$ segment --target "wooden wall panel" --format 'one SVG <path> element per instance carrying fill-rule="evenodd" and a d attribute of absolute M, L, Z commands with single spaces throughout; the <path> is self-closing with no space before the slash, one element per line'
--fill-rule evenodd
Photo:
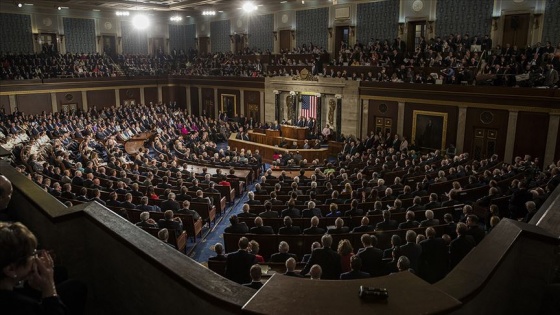
<path fill-rule="evenodd" d="M 423 104 L 413 103 L 405 103 L 404 126 L 404 135 L 410 140 L 409 143 L 415 141 L 412 137 L 413 115 L 413 111 L 416 110 L 444 113 L 448 114 L 447 130 L 445 146 L 446 147 L 450 144 L 455 144 L 456 140 L 457 130 L 456 131 L 458 120 L 458 108 L 454 106 L 443 106 Z"/>
<path fill-rule="evenodd" d="M 145 103 L 149 105 L 151 101 L 153 104 L 157 104 L 158 102 L 158 91 L 157 87 L 147 87 L 144 89 L 144 93 Z"/>
<path fill-rule="evenodd" d="M 58 111 L 62 111 L 63 107 L 63 105 L 68 105 L 70 106 L 75 105 L 76 109 L 78 109 L 78 110 L 83 108 L 83 104 L 82 95 L 81 91 L 73 91 L 69 92 L 57 92 L 56 94 L 56 98 Z"/>
<path fill-rule="evenodd" d="M 134 100 L 136 104 L 140 104 L 141 102 L 140 92 L 140 88 L 129 88 L 125 89 L 120 89 L 119 91 L 120 105 L 124 104 L 125 100 Z"/>
<path fill-rule="evenodd" d="M 260 100 L 260 91 L 244 91 L 244 104 L 241 105 L 244 106 L 244 112 L 246 117 L 253 117 L 255 122 L 260 122 L 260 118 L 261 114 L 260 112 L 263 107 Z"/>
<path fill-rule="evenodd" d="M 218 111 L 222 111 L 222 94 L 233 95 L 235 96 L 235 107 L 234 112 L 238 115 L 236 116 L 240 116 L 241 112 L 241 106 L 240 101 L 241 103 L 240 96 L 240 92 L 239 90 L 227 89 L 219 89 L 217 90 L 218 96 Z"/>
<path fill-rule="evenodd" d="M 386 118 L 391 119 L 392 122 L 391 127 L 391 133 L 395 135 L 397 126 L 396 126 L 398 118 L 398 102 L 394 101 L 369 100 L 368 107 L 368 119 L 367 134 L 362 135 L 363 139 L 370 135 L 372 131 L 375 131 L 377 118 L 385 119 Z M 406 138 L 410 139 L 410 135 Z"/>
<path fill-rule="evenodd" d="M 200 114 L 199 111 L 200 100 L 199 99 L 199 91 L 197 87 L 190 87 L 190 93 L 191 113 L 192 115 L 197 116 Z"/>
<path fill-rule="evenodd" d="M 25 114 L 39 114 L 44 111 L 47 112 L 51 112 L 52 108 L 51 95 L 48 93 L 42 93 L 38 94 L 30 94 L 16 95 L 16 101 L 17 107 L 19 111 Z"/>
<path fill-rule="evenodd" d="M 95 108 L 99 109 L 107 107 L 108 108 L 116 105 L 115 90 L 95 90 L 93 91 L 87 91 L 88 108 Z"/>
<path fill-rule="evenodd" d="M 218 112 L 216 114 L 215 106 L 214 89 L 212 88 L 202 88 L 202 101 L 201 99 L 202 107 L 202 111 L 199 115 L 204 115 L 210 117 L 217 117 Z"/>
<path fill-rule="evenodd" d="M 6 114 L 7 115 L 11 114 L 11 110 L 10 106 L 9 97 L 8 95 L 0 95 L 0 113 Z"/>
<path fill-rule="evenodd" d="M 513 156 L 520 156 L 522 157 L 526 154 L 530 154 L 533 158 L 538 157 L 542 164 L 546 146 L 546 140 L 548 131 L 549 119 L 548 114 L 531 112 L 519 112 L 516 131 L 516 139 L 513 154 Z"/>
<path fill-rule="evenodd" d="M 178 108 L 186 108 L 186 91 L 185 87 L 181 86 L 165 86 L 167 87 L 162 87 L 162 99 L 163 103 L 170 104 L 174 102 L 176 102 Z"/>
<path fill-rule="evenodd" d="M 506 136 L 508 123 L 508 118 L 509 114 L 507 110 L 492 110 L 477 108 L 468 108 L 466 116 L 466 124 L 464 142 L 463 152 L 473 153 L 474 147 L 473 149 L 475 134 L 475 129 L 481 129 L 479 128 L 495 130 L 497 134 L 496 149 L 496 154 L 498 154 L 500 159 L 503 159 L 505 151 Z M 488 112 L 493 117 L 491 122 L 487 123 Z"/>

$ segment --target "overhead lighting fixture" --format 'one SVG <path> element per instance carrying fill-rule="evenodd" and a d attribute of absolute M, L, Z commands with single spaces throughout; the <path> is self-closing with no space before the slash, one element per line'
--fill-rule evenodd
<path fill-rule="evenodd" d="M 216 15 L 216 11 L 214 10 L 204 10 L 202 13 L 203 16 L 212 16 Z"/>
<path fill-rule="evenodd" d="M 59 6 L 57 9 L 60 10 L 62 10 L 62 7 Z"/>
<path fill-rule="evenodd" d="M 256 11 L 258 7 L 253 3 L 251 2 L 246 2 L 242 7 L 245 12 L 250 13 Z"/>
<path fill-rule="evenodd" d="M 23 5 L 22 3 L 18 3 L 17 5 L 20 9 Z"/>
<path fill-rule="evenodd" d="M 128 11 L 116 11 L 116 15 L 119 16 L 129 16 L 130 14 L 130 12 Z"/>
<path fill-rule="evenodd" d="M 177 16 L 170 17 L 170 20 L 174 22 L 177 22 L 182 21 L 182 17 L 177 15 Z"/>
<path fill-rule="evenodd" d="M 132 20 L 132 24 L 136 29 L 141 30 L 147 29 L 150 23 L 149 17 L 143 14 L 137 14 L 139 15 L 135 15 Z"/>
<path fill-rule="evenodd" d="M 102 11 L 99 9 L 93 9 L 93 11 L 98 12 Z"/>
<path fill-rule="evenodd" d="M 280 1 L 281 4 L 287 3 L 287 1 Z"/>

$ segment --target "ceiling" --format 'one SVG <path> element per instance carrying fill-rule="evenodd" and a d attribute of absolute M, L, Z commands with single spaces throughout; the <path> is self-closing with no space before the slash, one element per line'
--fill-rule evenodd
<path fill-rule="evenodd" d="M 103 0 L 23 0 L 21 1 L 14 1 L 14 5 L 20 3 L 33 4 L 33 8 L 54 9 L 61 6 L 63 9 L 96 10 L 104 12 L 110 12 L 120 10 L 162 12 L 174 13 L 188 15 L 200 15 L 203 10 L 213 9 L 213 10 L 226 12 L 229 14 L 235 14 L 242 11 L 241 9 L 246 0 Z M 288 0 L 252 0 L 253 3 L 258 6 L 257 14 L 263 14 L 286 10 L 309 9 L 333 4 L 333 0 L 304 0 Z M 363 0 L 334 0 L 338 4 L 357 2 L 363 2 Z M 7 1 L 3 1 L 5 6 Z"/>

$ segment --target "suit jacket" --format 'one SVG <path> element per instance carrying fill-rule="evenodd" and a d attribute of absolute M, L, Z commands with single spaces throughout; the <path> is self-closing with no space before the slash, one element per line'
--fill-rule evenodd
<path fill-rule="evenodd" d="M 348 272 L 340 274 L 340 279 L 343 280 L 362 279 L 371 277 L 369 273 L 363 272 L 361 271 L 353 270 Z"/>
<path fill-rule="evenodd" d="M 344 226 L 339 229 L 340 228 L 332 228 L 327 230 L 327 234 L 340 234 L 349 233 L 349 227 L 345 226 Z"/>
<path fill-rule="evenodd" d="M 305 229 L 304 228 L 303 234 L 317 234 L 317 235 L 321 234 L 325 234 L 325 229 L 318 227 L 310 227 Z"/>
<path fill-rule="evenodd" d="M 281 217 L 289 216 L 293 218 L 296 218 L 301 216 L 300 210 L 296 208 L 288 208 L 281 211 Z"/>
<path fill-rule="evenodd" d="M 361 225 L 361 226 L 356 227 L 350 232 L 353 233 L 361 233 L 365 232 L 374 231 L 375 228 L 373 226 L 369 225 L 363 226 L 365 225 Z"/>
<path fill-rule="evenodd" d="M 448 256 L 448 249 L 442 238 L 430 238 L 421 242 L 422 252 L 419 262 L 419 276 L 429 283 L 434 283 L 442 279 L 447 274 Z"/>
<path fill-rule="evenodd" d="M 251 282 L 250 271 L 251 266 L 257 263 L 256 255 L 249 253 L 245 250 L 238 250 L 237 252 L 229 253 L 226 259 L 226 265 L 225 276 L 229 279 L 240 284 L 248 283 Z"/>
<path fill-rule="evenodd" d="M 322 213 L 320 209 L 316 208 L 312 208 L 314 209 L 306 209 L 302 211 L 302 218 L 311 218 L 314 216 L 316 216 L 320 218 L 322 217 Z"/>
<path fill-rule="evenodd" d="M 161 219 L 159 220 L 158 221 L 158 227 L 161 229 L 165 228 L 175 230 L 176 235 L 177 234 L 179 234 L 182 232 L 182 228 L 183 228 L 181 223 L 176 221 L 170 220 Z"/>
<path fill-rule="evenodd" d="M 418 263 L 422 252 L 422 248 L 421 245 L 414 243 L 407 243 L 405 244 L 400 246 L 401 254 L 402 255 L 407 257 L 410 261 L 410 268 L 417 272 L 418 270 Z"/>
<path fill-rule="evenodd" d="M 314 264 L 319 264 L 322 269 L 322 274 L 321 278 L 324 279 L 336 280 L 340 278 L 341 270 L 342 269 L 341 262 L 341 258 L 339 254 L 335 251 L 330 248 L 318 248 L 313 251 L 309 260 L 304 268 L 301 272 L 302 275 L 306 275 Z"/>
<path fill-rule="evenodd" d="M 452 240 L 449 246 L 449 267 L 451 271 L 475 246 L 475 240 L 469 235 L 459 235 L 456 239 Z"/>
<path fill-rule="evenodd" d="M 161 210 L 158 206 L 146 205 L 139 205 L 135 208 L 142 211 L 147 211 L 152 212 L 150 211 L 157 212 L 161 212 Z"/>
<path fill-rule="evenodd" d="M 277 211 L 263 211 L 265 212 L 262 212 L 258 215 L 262 218 L 278 218 L 279 216 Z"/>
<path fill-rule="evenodd" d="M 152 224 L 148 223 L 145 221 L 141 221 L 139 222 L 138 222 L 134 225 L 144 228 L 158 228 L 157 224 Z"/>
<path fill-rule="evenodd" d="M 421 224 L 416 221 L 412 221 L 408 220 L 405 222 L 403 222 L 398 225 L 398 229 L 411 229 L 419 227 L 420 225 Z"/>
<path fill-rule="evenodd" d="M 279 228 L 278 233 L 278 234 L 283 235 L 296 235 L 301 234 L 301 228 L 298 226 L 293 226 L 287 227 L 286 226 Z"/>
<path fill-rule="evenodd" d="M 432 219 L 430 220 L 426 219 L 428 220 L 424 220 L 420 223 L 420 227 L 428 227 L 432 226 L 439 225 L 439 220 L 437 219 Z"/>
<path fill-rule="evenodd" d="M 441 203 L 440 203 L 436 201 L 431 201 L 433 202 L 430 202 L 425 205 L 424 204 L 424 209 L 427 210 L 438 208 L 442 207 L 441 206 Z"/>
<path fill-rule="evenodd" d="M 484 231 L 479 225 L 474 225 L 476 226 L 470 226 L 467 232 L 466 231 L 466 235 L 471 235 L 475 242 L 475 245 L 478 245 L 482 240 L 485 236 L 485 232 Z"/>
<path fill-rule="evenodd" d="M 242 222 L 240 223 L 226 227 L 224 231 L 225 233 L 229 233 L 244 234 L 249 232 L 249 229 L 245 222 Z"/>
<path fill-rule="evenodd" d="M 274 234 L 274 231 L 271 226 L 262 226 L 258 227 L 252 227 L 249 232 L 249 233 L 256 234 Z"/>
<path fill-rule="evenodd" d="M 274 263 L 284 263 L 290 258 L 294 258 L 297 262 L 297 258 L 295 254 L 289 253 L 280 253 L 280 252 L 271 255 L 269 262 Z"/>
<path fill-rule="evenodd" d="M 251 288 L 258 290 L 263 286 L 263 283 L 259 281 L 251 281 L 253 282 L 243 284 L 243 286 Z M 248 140 L 250 139 L 245 139 Z"/>
<path fill-rule="evenodd" d="M 376 230 L 381 230 L 385 231 L 390 230 L 395 230 L 398 228 L 398 224 L 396 220 L 385 220 L 376 224 Z"/>
<path fill-rule="evenodd" d="M 174 212 L 180 209 L 181 207 L 179 203 L 177 201 L 173 200 L 166 200 L 161 203 L 161 207 L 164 211 L 167 210 L 173 210 Z"/>
<path fill-rule="evenodd" d="M 362 262 L 362 267 L 361 271 L 369 273 L 372 276 L 378 276 L 383 274 L 384 270 L 382 262 L 383 253 L 381 249 L 372 247 L 359 249 L 357 255 L 361 258 Z"/>

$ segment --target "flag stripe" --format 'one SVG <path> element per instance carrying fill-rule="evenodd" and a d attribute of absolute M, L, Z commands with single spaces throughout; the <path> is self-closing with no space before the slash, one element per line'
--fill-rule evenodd
<path fill-rule="evenodd" d="M 313 95 L 302 95 L 302 98 L 300 115 L 308 118 L 312 118 L 316 119 L 317 111 L 317 97 Z"/>

